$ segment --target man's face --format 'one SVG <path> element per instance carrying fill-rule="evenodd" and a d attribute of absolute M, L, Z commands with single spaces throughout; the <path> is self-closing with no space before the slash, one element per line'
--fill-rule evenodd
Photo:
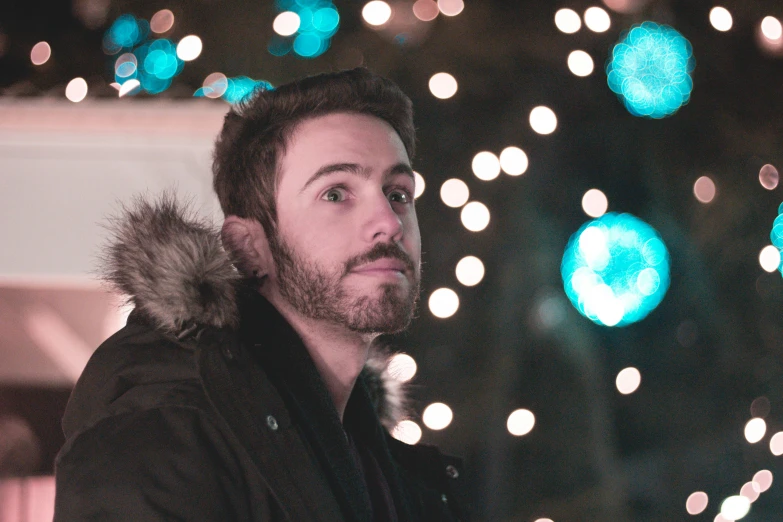
<path fill-rule="evenodd" d="M 309 318 L 330 321 L 360 333 L 391 333 L 405 329 L 412 318 L 419 292 L 420 272 L 420 234 L 414 206 L 414 180 L 408 156 L 398 135 L 386 121 L 368 115 L 335 113 L 303 122 L 297 128 L 280 160 L 280 176 L 277 193 L 278 234 L 270 239 L 270 247 L 275 263 L 274 281 L 281 296 L 300 314 Z"/>

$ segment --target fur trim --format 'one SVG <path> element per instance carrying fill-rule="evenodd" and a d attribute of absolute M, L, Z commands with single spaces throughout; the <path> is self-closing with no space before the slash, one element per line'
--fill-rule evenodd
<path fill-rule="evenodd" d="M 108 227 L 114 238 L 104 251 L 102 273 L 104 280 L 127 296 L 131 302 L 153 320 L 163 330 L 174 334 L 193 324 L 221 327 L 238 325 L 238 314 L 235 291 L 240 275 L 222 246 L 219 233 L 208 223 L 196 217 L 188 204 L 180 205 L 172 193 L 166 191 L 157 201 L 149 202 L 141 197 L 135 198 L 131 208 L 123 206 L 121 216 L 110 219 Z"/>
<path fill-rule="evenodd" d="M 156 201 L 150 202 L 141 197 L 135 198 L 130 206 L 123 206 L 121 215 L 111 218 L 107 227 L 113 236 L 103 253 L 101 275 L 104 280 L 122 293 L 163 331 L 180 336 L 198 326 L 237 327 L 239 322 L 237 295 L 241 277 L 228 253 L 223 249 L 219 233 L 213 225 L 197 217 L 188 204 L 180 204 L 173 193 L 165 192 Z M 407 403 L 403 383 L 389 372 L 390 352 L 373 345 L 363 371 L 364 378 L 381 422 L 390 431 L 407 416 Z"/>
<path fill-rule="evenodd" d="M 406 385 L 390 372 L 389 364 L 393 355 L 384 349 L 378 347 L 373 344 L 362 373 L 377 413 L 382 425 L 391 432 L 400 421 L 409 417 L 409 406 L 406 391 Z"/>

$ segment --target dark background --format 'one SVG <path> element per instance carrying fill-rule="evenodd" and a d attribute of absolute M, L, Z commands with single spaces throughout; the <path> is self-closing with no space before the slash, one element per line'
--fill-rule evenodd
<path fill-rule="evenodd" d="M 554 11 L 566 6 L 580 13 L 596 2 L 467 0 L 464 12 L 453 18 L 440 16 L 405 46 L 361 22 L 362 2 L 336 1 L 342 22 L 329 50 L 317 59 L 272 56 L 267 50 L 276 9 L 273 2 L 250 0 L 108 1 L 107 22 L 91 30 L 76 17 L 69 1 L 6 0 L 0 6 L 0 92 L 7 97 L 63 97 L 66 82 L 79 75 L 89 81 L 91 97 L 114 97 L 111 59 L 100 50 L 103 33 L 116 17 L 126 12 L 148 20 L 158 9 L 170 8 L 177 17 L 170 39 L 197 33 L 205 49 L 158 98 L 190 98 L 209 72 L 245 75 L 277 85 L 303 75 L 364 64 L 399 83 L 414 101 L 419 144 L 414 166 L 428 183 L 417 204 L 423 238 L 425 268 L 420 316 L 408 333 L 389 340 L 415 357 L 420 367 L 412 389 L 418 411 L 434 400 L 446 402 L 455 411 L 453 424 L 439 433 L 425 429 L 423 440 L 466 458 L 475 484 L 474 505 L 479 520 L 632 521 L 713 520 L 723 498 L 734 494 L 762 468 L 778 476 L 783 467 L 768 449 L 769 436 L 783 429 L 783 335 L 781 274 L 764 272 L 757 262 L 782 199 L 781 189 L 766 191 L 757 180 L 762 164 L 783 165 L 782 61 L 759 50 L 755 32 L 764 15 L 783 16 L 780 0 L 725 1 L 735 21 L 731 32 L 719 33 L 709 23 L 710 2 L 649 0 L 637 14 L 610 13 L 613 26 L 605 33 L 562 34 L 553 24 Z M 642 322 L 623 328 L 602 328 L 579 315 L 564 296 L 559 264 L 568 238 L 589 219 L 580 208 L 583 193 L 594 186 L 608 195 L 610 211 L 631 212 L 659 230 L 671 255 L 671 286 L 661 305 Z M 603 66 L 621 32 L 645 19 L 674 26 L 692 43 L 696 62 L 692 100 L 672 117 L 655 121 L 631 116 L 607 86 Z M 38 417 L 36 431 L 46 449 L 62 441 L 55 427 L 67 393 L 5 388 L 0 395 L 0 412 Z M 456 176 L 469 183 L 472 198 L 488 204 L 492 218 L 487 230 L 473 234 L 461 226 L 458 209 L 447 208 L 438 197 L 441 182 Z M 531 164 L 525 175 L 480 182 L 471 172 L 471 159 L 480 150 L 500 151 L 513 144 L 527 152 Z M 764 396 L 770 401 L 766 439 L 752 446 L 742 436 L 752 400 Z M 783 521 L 783 487 L 773 483 L 744 521 Z M 435 319 L 425 305 L 430 292 L 443 285 L 457 290 L 462 303 L 450 319 Z M 478 287 L 464 288 L 453 277 L 456 262 L 469 253 L 482 259 L 488 272 Z M 534 133 L 527 122 L 530 110 L 537 105 L 548 105 L 558 116 L 558 129 L 548 137 Z M 534 411 L 537 425 L 529 435 L 516 438 L 506 432 L 506 416 L 517 407 Z M 457 94 L 449 100 L 434 99 L 427 86 L 432 73 L 449 71 L 460 82 Z M 568 71 L 565 58 L 575 48 L 589 52 L 597 65 L 592 75 L 580 79 Z M 624 397 L 613 386 L 617 373 L 629 365 L 642 371 L 639 391 Z M 717 198 L 705 205 L 693 198 L 693 182 L 708 174 L 717 186 Z M 710 505 L 702 515 L 691 517 L 685 511 L 685 499 L 697 489 L 709 493 Z M 29 49 L 41 39 L 51 43 L 54 57 L 41 68 L 30 64 Z M 563 320 L 553 326 L 541 321 L 542 302 L 560 311 Z M 50 471 L 52 451 L 46 450 L 40 472 Z M 140 95 L 116 103 L 137 103 L 152 96 Z"/>

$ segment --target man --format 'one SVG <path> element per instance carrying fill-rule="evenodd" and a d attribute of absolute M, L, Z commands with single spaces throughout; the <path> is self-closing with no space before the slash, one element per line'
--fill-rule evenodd
<path fill-rule="evenodd" d="M 406 329 L 414 312 L 420 281 L 420 238 L 414 203 L 414 179 L 410 164 L 415 138 L 410 100 L 393 83 L 362 68 L 305 79 L 257 94 L 228 113 L 214 153 L 214 186 L 226 217 L 220 235 L 179 208 L 170 195 L 155 204 L 141 201 L 115 224 L 117 239 L 107 252 L 107 277 L 136 304 L 125 328 L 106 341 L 94 354 L 73 392 L 63 422 L 67 440 L 58 457 L 55 520 L 414 521 L 465 520 L 458 500 L 464 479 L 458 462 L 427 446 L 409 446 L 390 437 L 388 431 L 404 414 L 400 387 L 389 374 L 385 357 L 371 346 L 378 335 Z"/>

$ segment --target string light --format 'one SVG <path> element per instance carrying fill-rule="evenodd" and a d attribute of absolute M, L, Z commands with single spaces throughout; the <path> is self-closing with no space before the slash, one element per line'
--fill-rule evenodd
<path fill-rule="evenodd" d="M 426 22 L 434 20 L 440 12 L 437 2 L 433 0 L 417 0 L 412 7 L 413 13 L 420 20 Z"/>
<path fill-rule="evenodd" d="M 578 77 L 585 77 L 590 75 L 594 69 L 594 64 L 592 59 L 589 54 L 581 50 L 575 50 L 570 53 L 567 60 L 567 64 L 571 72 Z"/>
<path fill-rule="evenodd" d="M 760 183 L 765 189 L 770 190 L 774 190 L 777 186 L 779 182 L 779 174 L 777 169 L 773 165 L 769 164 L 764 164 L 761 168 L 759 172 L 759 179 Z"/>
<path fill-rule="evenodd" d="M 486 181 L 496 179 L 500 173 L 501 167 L 500 162 L 497 156 L 491 152 L 483 151 L 475 155 L 472 161 L 472 169 L 474 174 L 478 179 Z"/>
<path fill-rule="evenodd" d="M 751 481 L 752 482 L 746 482 L 742 487 L 740 491 L 740 495 L 748 499 L 750 503 L 754 502 L 759 498 L 760 494 L 758 490 L 758 485 Z"/>
<path fill-rule="evenodd" d="M 419 172 L 414 171 L 414 199 L 418 199 L 423 193 L 426 185 L 423 177 Z"/>
<path fill-rule="evenodd" d="M 77 103 L 82 101 L 86 97 L 88 90 L 87 82 L 82 77 L 78 77 L 73 79 L 67 84 L 65 92 L 66 98 L 72 102 Z"/>
<path fill-rule="evenodd" d="M 526 154 L 522 149 L 513 146 L 509 146 L 502 151 L 499 157 L 500 168 L 507 174 L 513 176 L 518 176 L 523 174 L 527 171 L 529 164 L 528 158 Z"/>
<path fill-rule="evenodd" d="M 464 9 L 464 4 L 463 0 L 438 0 L 437 3 L 440 12 L 446 16 L 455 16 L 461 13 Z"/>
<path fill-rule="evenodd" d="M 619 372 L 616 378 L 616 387 L 621 394 L 626 395 L 633 393 L 637 390 L 641 382 L 641 376 L 639 370 L 633 367 L 628 367 Z"/>
<path fill-rule="evenodd" d="M 524 436 L 531 432 L 535 425 L 535 416 L 529 409 L 517 409 L 510 414 L 507 420 L 507 429 L 509 433 L 515 436 Z"/>
<path fill-rule="evenodd" d="M 201 53 L 203 45 L 201 39 L 195 35 L 188 35 L 181 39 L 176 48 L 176 54 L 182 61 L 191 61 L 197 58 Z"/>
<path fill-rule="evenodd" d="M 605 214 L 608 208 L 608 200 L 604 193 L 598 189 L 591 189 L 586 191 L 582 199 L 582 206 L 583 210 L 588 216 L 597 218 Z"/>
<path fill-rule="evenodd" d="M 550 134 L 556 130 L 557 126 L 557 118 L 554 112 L 549 108 L 545 106 L 537 106 L 530 112 L 529 121 L 532 129 L 539 134 L 546 135 Z"/>
<path fill-rule="evenodd" d="M 367 3 L 362 10 L 362 17 L 370 26 L 380 26 L 388 22 L 392 14 L 392 10 L 388 3 L 380 0 L 374 0 Z"/>
<path fill-rule="evenodd" d="M 431 312 L 435 317 L 442 318 L 447 318 L 453 316 L 459 308 L 459 299 L 456 292 L 448 288 L 441 288 L 434 291 L 430 296 L 428 303 Z"/>
<path fill-rule="evenodd" d="M 772 436 L 769 444 L 771 453 L 776 456 L 783 455 L 783 432 L 778 432 Z"/>
<path fill-rule="evenodd" d="M 418 443 L 422 435 L 422 431 L 418 424 L 410 420 L 402 420 L 394 428 L 391 433 L 393 437 L 400 441 L 410 445 L 414 445 Z"/>
<path fill-rule="evenodd" d="M 712 202 L 716 194 L 716 187 L 712 179 L 707 176 L 702 176 L 695 181 L 693 188 L 693 192 L 696 199 L 702 203 L 708 203 Z"/>
<path fill-rule="evenodd" d="M 441 187 L 440 194 L 442 200 L 448 207 L 457 208 L 463 206 L 468 201 L 470 192 L 466 183 L 459 179 L 453 178 L 444 182 Z"/>
<path fill-rule="evenodd" d="M 154 32 L 160 34 L 164 33 L 170 30 L 173 26 L 175 19 L 173 12 L 168 9 L 164 9 L 155 13 L 150 20 L 150 29 Z"/>
<path fill-rule="evenodd" d="M 695 492 L 690 495 L 689 496 L 686 501 L 686 511 L 691 515 L 697 515 L 701 513 L 705 510 L 708 505 L 708 496 L 706 493 L 699 491 L 700 492 Z"/>
<path fill-rule="evenodd" d="M 611 22 L 609 15 L 605 10 L 599 7 L 589 7 L 584 14 L 584 20 L 585 24 L 591 31 L 599 33 L 605 32 L 610 28 Z"/>
<path fill-rule="evenodd" d="M 766 422 L 761 418 L 753 418 L 745 424 L 744 433 L 746 439 L 749 443 L 754 444 L 762 440 L 766 432 Z"/>
<path fill-rule="evenodd" d="M 729 11 L 725 7 L 717 6 L 712 8 L 709 14 L 709 19 L 712 26 L 717 30 L 723 32 L 729 31 L 732 27 L 733 23 L 732 17 Z"/>
<path fill-rule="evenodd" d="M 436 402 L 431 404 L 424 409 L 422 416 L 423 423 L 431 430 L 442 430 L 449 426 L 453 419 L 453 413 L 450 407 L 445 404 L 440 402 Z"/>
<path fill-rule="evenodd" d="M 763 270 L 767 272 L 772 273 L 780 267 L 781 259 L 781 254 L 777 247 L 773 245 L 769 245 L 764 247 L 759 254 L 759 263 Z"/>
<path fill-rule="evenodd" d="M 299 29 L 301 22 L 300 16 L 296 12 L 290 11 L 285 11 L 276 16 L 273 22 L 273 30 L 278 34 L 282 36 L 290 36 L 296 33 Z"/>
<path fill-rule="evenodd" d="M 475 201 L 467 203 L 462 209 L 461 214 L 461 220 L 466 229 L 473 232 L 478 232 L 483 230 L 488 226 L 490 219 L 490 214 L 488 208 L 482 203 Z"/>
<path fill-rule="evenodd" d="M 721 506 L 720 514 L 726 519 L 732 521 L 740 520 L 746 516 L 750 509 L 750 501 L 745 497 L 738 495 L 731 496 L 724 500 Z"/>
<path fill-rule="evenodd" d="M 405 353 L 396 353 L 390 360 L 388 367 L 389 374 L 399 381 L 402 382 L 408 382 L 414 377 L 417 371 L 417 365 L 413 357 Z"/>
<path fill-rule="evenodd" d="M 475 286 L 483 279 L 485 272 L 484 266 L 481 260 L 474 256 L 466 256 L 457 263 L 455 270 L 456 276 L 459 282 L 465 286 Z"/>
<path fill-rule="evenodd" d="M 783 26 L 779 20 L 772 16 L 767 16 L 762 19 L 760 26 L 763 36 L 770 41 L 775 41 L 781 39 L 783 36 Z"/>
<path fill-rule="evenodd" d="M 51 56 L 51 48 L 49 44 L 45 41 L 41 41 L 34 45 L 31 51 L 30 56 L 31 62 L 35 65 L 42 65 L 48 61 Z"/>

